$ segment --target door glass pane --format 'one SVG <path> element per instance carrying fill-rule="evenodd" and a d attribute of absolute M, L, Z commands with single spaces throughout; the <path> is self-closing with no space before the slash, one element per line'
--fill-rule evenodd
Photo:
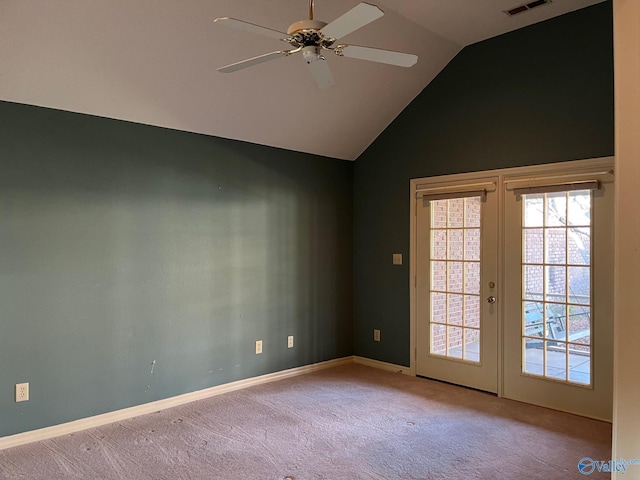
<path fill-rule="evenodd" d="M 431 304 L 431 323 L 446 324 L 447 312 L 447 306 L 446 293 L 432 292 L 430 306 Z"/>
<path fill-rule="evenodd" d="M 559 227 L 561 228 L 545 228 L 546 238 L 546 248 L 544 248 L 544 253 L 546 256 L 545 263 L 550 264 L 566 264 L 566 228 Z"/>
<path fill-rule="evenodd" d="M 523 216 L 523 225 L 526 227 L 542 227 L 544 223 L 543 219 L 544 217 L 544 195 L 542 194 L 523 195 L 523 205 L 526 215 Z"/>
<path fill-rule="evenodd" d="M 568 228 L 567 235 L 570 240 L 570 247 L 568 253 L 568 263 L 574 265 L 590 265 L 590 253 L 591 249 L 590 240 L 590 228 L 586 228 Z"/>
<path fill-rule="evenodd" d="M 463 359 L 474 362 L 478 362 L 480 357 L 480 333 L 478 329 L 464 328 L 464 343 L 465 349 L 463 353 Z"/>
<path fill-rule="evenodd" d="M 447 279 L 448 291 L 462 293 L 463 291 L 463 270 L 464 266 L 463 262 L 451 261 L 447 263 Z"/>
<path fill-rule="evenodd" d="M 480 362 L 480 273 L 481 197 L 472 197 L 430 201 L 431 222 L 430 235 L 431 250 L 430 255 L 430 332 L 431 336 L 430 354 L 477 363 Z"/>
<path fill-rule="evenodd" d="M 480 262 L 465 262 L 464 267 L 464 283 L 465 281 L 464 289 L 465 293 L 474 294 L 479 294 L 480 280 Z"/>
<path fill-rule="evenodd" d="M 448 347 L 447 356 L 455 358 L 462 358 L 463 354 L 463 329 L 459 327 L 449 326 L 447 329 Z"/>
<path fill-rule="evenodd" d="M 563 302 L 566 298 L 566 266 L 545 266 L 545 299 L 549 301 L 558 302 Z"/>
<path fill-rule="evenodd" d="M 545 341 L 546 365 L 546 376 L 558 380 L 567 380 L 567 367 L 566 363 L 567 359 L 566 350 L 566 344 L 553 341 Z"/>
<path fill-rule="evenodd" d="M 480 261 L 480 228 L 466 228 L 464 233 L 465 235 L 465 245 L 464 260 L 473 260 Z"/>
<path fill-rule="evenodd" d="M 568 275 L 569 301 L 573 303 L 586 305 L 590 305 L 590 267 L 580 267 L 568 266 Z"/>
<path fill-rule="evenodd" d="M 542 228 L 530 228 L 523 231 L 524 238 L 523 241 L 523 257 L 527 264 L 543 264 L 543 259 L 542 255 L 544 250 L 542 247 L 544 243 L 543 230 Z"/>
<path fill-rule="evenodd" d="M 591 250 L 591 190 L 523 195 L 522 250 L 522 342 L 523 349 L 522 372 L 559 381 L 587 385 L 591 385 Z"/>
<path fill-rule="evenodd" d="M 474 328 L 479 329 L 480 325 L 480 301 L 479 296 L 475 295 L 465 295 L 464 299 L 465 305 L 464 322 L 465 326 Z"/>
<path fill-rule="evenodd" d="M 446 325 L 436 324 L 431 324 L 431 342 L 430 349 L 433 354 L 442 355 L 446 355 Z"/>
<path fill-rule="evenodd" d="M 544 371 L 544 354 L 542 348 L 542 341 L 538 339 L 528 338 L 524 338 L 523 343 L 523 369 L 524 373 L 536 375 L 543 375 Z"/>
<path fill-rule="evenodd" d="M 463 246 L 463 229 L 450 229 L 448 232 L 448 258 L 452 260 L 462 260 L 464 251 Z"/>
<path fill-rule="evenodd" d="M 541 265 L 530 265 L 525 263 L 523 267 L 523 298 L 530 300 L 543 300 L 544 267 Z"/>
<path fill-rule="evenodd" d="M 452 229 L 457 228 L 463 227 L 464 223 L 464 198 L 445 200 L 447 204 L 447 226 Z"/>
<path fill-rule="evenodd" d="M 463 321 L 463 295 L 459 294 L 448 294 L 448 314 L 447 323 L 451 325 L 462 325 Z"/>
<path fill-rule="evenodd" d="M 444 261 L 431 261 L 431 290 L 436 291 L 445 292 L 447 288 L 447 263 Z"/>
<path fill-rule="evenodd" d="M 544 194 L 544 227 L 562 226 L 566 226 L 566 221 L 567 209 L 566 204 L 567 192 L 558 192 L 554 193 Z"/>

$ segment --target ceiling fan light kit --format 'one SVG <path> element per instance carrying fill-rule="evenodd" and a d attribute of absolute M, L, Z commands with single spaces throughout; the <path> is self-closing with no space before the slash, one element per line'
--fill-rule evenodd
<path fill-rule="evenodd" d="M 309 1 L 309 19 L 296 22 L 289 26 L 286 33 L 258 25 L 228 17 L 216 18 L 214 22 L 244 31 L 280 39 L 290 45 L 293 49 L 275 51 L 218 68 L 220 73 L 229 73 L 282 57 L 301 52 L 309 68 L 310 73 L 318 88 L 325 89 L 335 84 L 323 51 L 332 51 L 338 56 L 404 67 L 412 67 L 417 61 L 416 55 L 368 47 L 340 44 L 335 45 L 339 39 L 349 34 L 383 16 L 384 12 L 377 6 L 366 3 L 360 3 L 335 20 L 329 23 L 314 20 L 314 0 Z"/>

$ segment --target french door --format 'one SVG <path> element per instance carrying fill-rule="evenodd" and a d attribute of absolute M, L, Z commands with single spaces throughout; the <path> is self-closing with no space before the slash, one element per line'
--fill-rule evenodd
<path fill-rule="evenodd" d="M 428 185 L 417 190 L 417 265 L 416 288 L 420 293 L 417 297 L 417 334 L 421 345 L 417 350 L 417 374 L 496 393 L 497 389 L 497 356 L 498 352 L 496 295 L 498 239 L 497 206 L 497 178 L 490 177 L 459 184 Z"/>
<path fill-rule="evenodd" d="M 412 227 L 412 349 L 412 371 L 419 375 L 496 393 L 500 396 L 610 421 L 612 400 L 613 238 L 612 158 L 542 166 L 508 169 L 480 174 L 468 174 L 412 181 L 413 214 Z"/>
<path fill-rule="evenodd" d="M 505 275 L 503 315 L 504 337 L 504 397 L 609 421 L 612 417 L 613 331 L 613 175 L 605 168 L 574 169 L 550 175 L 507 175 L 504 179 L 504 241 Z"/>

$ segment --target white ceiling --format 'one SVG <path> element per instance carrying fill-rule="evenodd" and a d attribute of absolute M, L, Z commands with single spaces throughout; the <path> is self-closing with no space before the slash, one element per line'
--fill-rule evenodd
<path fill-rule="evenodd" d="M 211 22 L 216 17 L 228 16 L 280 30 L 308 17 L 308 0 L 187 0 L 0 0 L 0 99 L 235 139 L 335 158 L 352 160 L 358 157 L 464 46 L 603 1 L 599 0 L 560 0 L 511 18 L 502 12 L 525 2 L 518 0 L 368 0 L 385 11 L 385 16 L 344 38 L 343 42 L 418 54 L 418 64 L 408 69 L 334 56 L 327 57 L 337 85 L 327 90 L 317 90 L 300 56 L 285 57 L 230 74 L 219 74 L 215 68 L 288 46 L 275 39 L 241 32 Z M 329 22 L 358 4 L 359 0 L 316 0 L 315 19 Z"/>

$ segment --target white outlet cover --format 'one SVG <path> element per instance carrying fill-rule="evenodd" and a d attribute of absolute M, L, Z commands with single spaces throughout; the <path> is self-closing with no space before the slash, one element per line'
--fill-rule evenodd
<path fill-rule="evenodd" d="M 257 340 L 255 346 L 255 350 L 256 354 L 261 354 L 262 352 L 262 340 Z"/>
<path fill-rule="evenodd" d="M 29 399 L 29 382 L 25 383 L 15 384 L 15 401 L 17 402 L 21 402 L 28 401 Z"/>
<path fill-rule="evenodd" d="M 402 256 L 402 254 L 398 253 L 394 253 L 392 257 L 393 263 L 393 265 L 402 265 L 403 261 Z"/>
<path fill-rule="evenodd" d="M 287 344 L 288 348 L 293 348 L 294 344 L 294 337 L 292 336 L 288 336 Z"/>

